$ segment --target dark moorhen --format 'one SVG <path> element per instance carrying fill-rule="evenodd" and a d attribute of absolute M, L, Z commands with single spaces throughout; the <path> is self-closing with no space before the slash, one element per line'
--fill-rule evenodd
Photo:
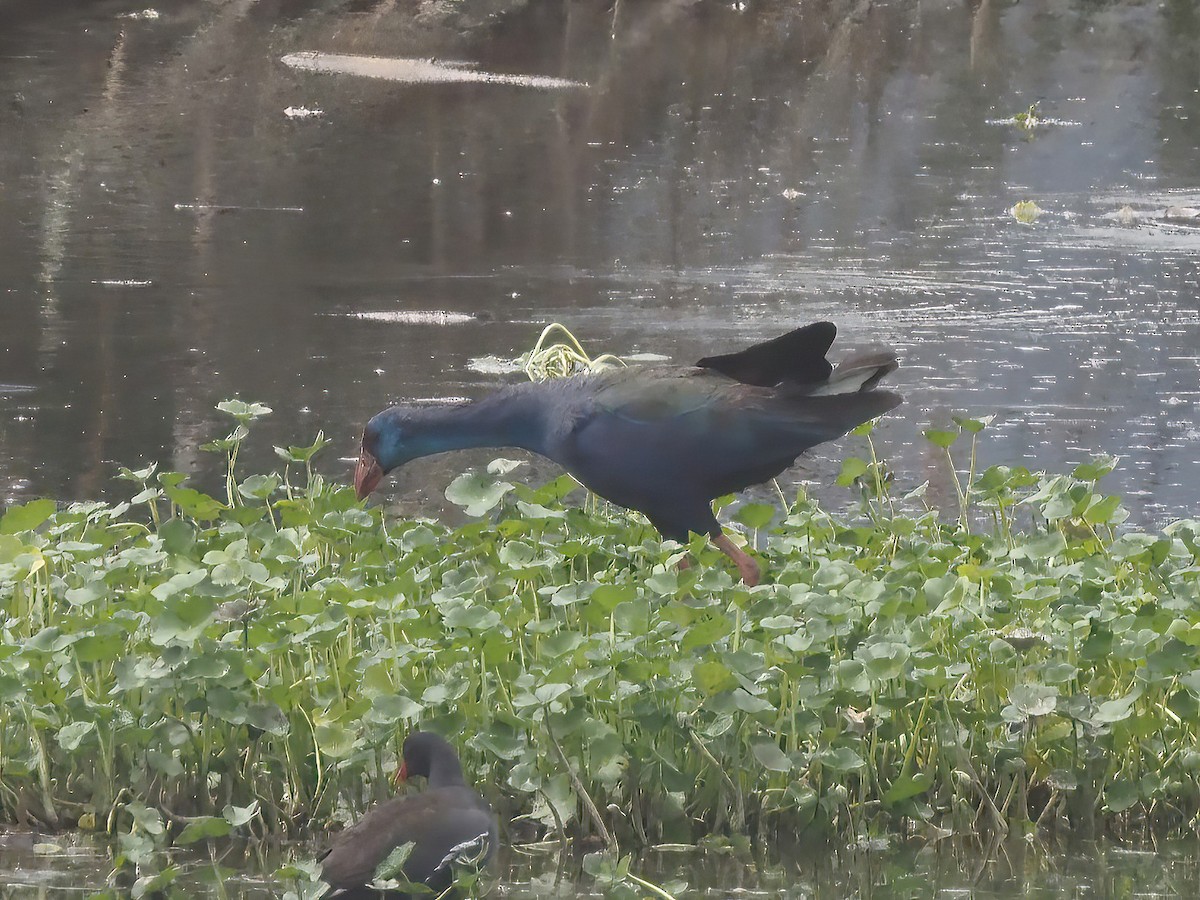
<path fill-rule="evenodd" d="M 664 537 L 684 542 L 690 532 L 705 533 L 735 562 L 746 585 L 759 582 L 759 565 L 724 534 L 712 511 L 711 500 L 773 478 L 792 465 L 800 452 L 835 438 L 902 403 L 899 395 L 876 389 L 877 382 L 899 365 L 893 352 L 884 349 L 851 357 L 834 369 L 825 357 L 837 333 L 833 323 L 818 322 L 739 352 L 701 359 L 696 365 L 617 368 L 548 381 L 510 386 L 478 401 L 394 406 L 373 417 L 365 427 L 354 481 L 358 498 L 366 498 L 389 471 L 415 458 L 470 447 L 520 447 L 551 458 L 597 495 L 644 513 Z"/>
<path fill-rule="evenodd" d="M 497 820 L 489 805 L 465 782 L 456 750 L 442 737 L 429 732 L 414 732 L 407 737 L 402 748 L 403 762 L 397 774 L 397 782 L 420 775 L 427 779 L 427 790 L 414 796 L 398 796 L 376 806 L 355 824 L 341 833 L 322 860 L 322 880 L 335 889 L 326 896 L 342 899 L 379 897 L 377 892 L 364 887 L 372 881 L 377 867 L 397 848 L 408 842 L 415 843 L 403 868 L 407 881 L 428 884 L 437 893 L 450 886 L 452 871 L 441 863 L 454 847 L 484 836 L 487 842 L 486 860 L 493 859 L 498 843 Z M 393 891 L 387 895 L 394 900 L 405 896 Z"/>

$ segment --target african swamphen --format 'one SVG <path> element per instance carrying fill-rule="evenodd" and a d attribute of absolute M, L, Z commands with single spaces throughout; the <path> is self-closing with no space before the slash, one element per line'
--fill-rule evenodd
<path fill-rule="evenodd" d="M 544 455 L 562 466 L 591 491 L 623 506 L 643 512 L 664 537 L 684 542 L 690 532 L 705 533 L 735 562 L 746 585 L 758 583 L 759 565 L 724 534 L 712 511 L 711 500 L 778 476 L 805 450 L 839 436 L 902 403 L 898 394 L 875 389 L 877 382 L 899 365 L 893 352 L 884 350 L 856 355 L 834 369 L 825 357 L 837 334 L 834 324 L 820 321 L 736 353 L 702 358 L 696 365 L 616 368 L 549 381 L 512 385 L 478 401 L 394 406 L 376 415 L 366 424 L 355 475 L 357 497 L 365 499 L 389 471 L 412 459 L 451 450 L 476 447 L 519 447 Z"/>
<path fill-rule="evenodd" d="M 399 796 L 378 805 L 341 834 L 322 860 L 322 880 L 336 889 L 329 896 L 343 899 L 379 896 L 365 887 L 372 880 L 377 867 L 397 848 L 409 842 L 415 843 L 403 867 L 404 877 L 412 883 L 425 883 L 439 893 L 450 885 L 453 874 L 446 858 L 456 846 L 473 841 L 486 841 L 485 858 L 490 862 L 498 845 L 497 821 L 489 805 L 465 782 L 457 753 L 447 741 L 432 732 L 414 732 L 407 737 L 402 748 L 403 763 L 397 774 L 398 782 L 417 775 L 427 778 L 427 790 L 414 796 Z"/>

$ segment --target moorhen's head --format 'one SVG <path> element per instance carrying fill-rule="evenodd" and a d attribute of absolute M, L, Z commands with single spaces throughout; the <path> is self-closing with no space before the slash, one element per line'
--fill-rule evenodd
<path fill-rule="evenodd" d="M 439 735 L 429 732 L 416 731 L 410 734 L 405 740 L 402 750 L 403 762 L 395 777 L 398 783 L 417 776 L 425 777 L 430 788 L 464 783 L 460 764 L 454 747 Z"/>

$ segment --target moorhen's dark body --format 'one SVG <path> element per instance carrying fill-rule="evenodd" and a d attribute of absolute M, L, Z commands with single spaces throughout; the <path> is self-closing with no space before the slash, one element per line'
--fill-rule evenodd
<path fill-rule="evenodd" d="M 438 892 L 449 886 L 452 876 L 449 866 L 438 869 L 453 847 L 486 834 L 488 862 L 494 857 L 498 842 L 497 820 L 489 805 L 465 782 L 455 749 L 440 736 L 427 732 L 414 732 L 404 741 L 402 765 L 396 780 L 419 776 L 427 778 L 427 789 L 416 796 L 396 797 L 378 805 L 340 835 L 322 860 L 322 879 L 336 890 L 327 896 L 340 898 L 377 897 L 377 893 L 364 887 L 373 880 L 375 870 L 393 850 L 409 842 L 415 843 L 403 869 L 407 881 L 426 884 Z M 393 900 L 404 895 L 391 891 Z"/>
<path fill-rule="evenodd" d="M 702 358 L 696 365 L 617 368 L 538 383 L 515 385 L 475 402 L 393 406 L 372 418 L 365 428 L 354 482 L 359 499 L 366 497 L 387 472 L 414 458 L 467 447 L 520 447 L 551 458 L 596 494 L 645 514 L 664 537 L 685 542 L 689 532 L 705 533 L 737 563 L 744 582 L 757 584 L 758 565 L 724 534 L 712 511 L 711 500 L 778 476 L 806 449 L 838 437 L 903 402 L 897 394 L 875 389 L 878 381 L 898 366 L 895 354 L 887 350 L 857 355 L 833 368 L 825 357 L 837 333 L 833 323 L 819 322 L 736 353 Z"/>

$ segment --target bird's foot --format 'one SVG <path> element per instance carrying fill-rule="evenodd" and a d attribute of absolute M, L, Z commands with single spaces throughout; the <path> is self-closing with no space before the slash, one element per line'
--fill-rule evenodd
<path fill-rule="evenodd" d="M 714 545 L 732 559 L 737 566 L 742 580 L 749 587 L 755 586 L 760 582 L 761 572 L 760 567 L 751 556 L 735 544 L 728 535 L 722 534 L 713 539 Z"/>

